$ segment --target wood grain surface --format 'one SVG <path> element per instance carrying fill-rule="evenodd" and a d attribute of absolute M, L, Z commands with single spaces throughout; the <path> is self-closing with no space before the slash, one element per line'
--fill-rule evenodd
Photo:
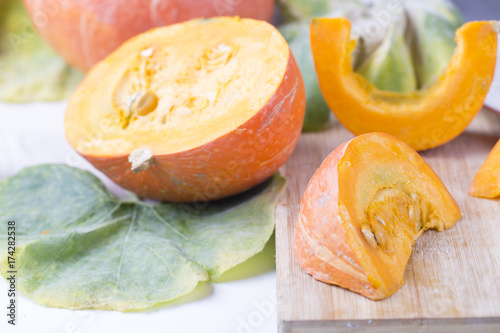
<path fill-rule="evenodd" d="M 278 317 L 280 332 L 494 332 L 500 332 L 500 200 L 481 199 L 468 196 L 467 191 L 477 171 L 500 136 L 500 117 L 484 109 L 464 133 L 449 143 L 421 154 L 441 178 L 459 205 L 463 216 L 452 229 L 444 232 L 427 231 L 417 241 L 405 272 L 405 284 L 396 294 L 382 301 L 372 301 L 353 292 L 317 281 L 305 273 L 294 260 L 292 242 L 301 199 L 310 178 L 324 159 L 338 146 L 353 137 L 341 124 L 335 124 L 327 131 L 302 135 L 295 152 L 282 170 L 288 181 L 286 192 L 277 208 L 276 241 L 277 267 Z"/>

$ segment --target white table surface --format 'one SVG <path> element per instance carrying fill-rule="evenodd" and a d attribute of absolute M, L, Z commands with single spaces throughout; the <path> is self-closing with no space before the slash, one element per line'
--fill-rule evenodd
<path fill-rule="evenodd" d="M 277 332 L 275 285 L 274 242 L 271 242 L 262 253 L 228 272 L 222 277 L 220 282 L 200 285 L 194 293 L 177 301 L 147 312 L 124 313 L 109 311 L 74 311 L 43 307 L 18 293 L 17 304 L 18 310 L 16 327 L 7 324 L 6 310 L 7 302 L 7 282 L 0 277 L 0 310 L 0 332 L 73 333 L 154 332 L 192 332 L 223 333 L 227 332 L 250 333 Z M 63 163 L 95 172 L 116 195 L 123 195 L 124 191 L 100 174 L 87 162 L 73 151 L 65 140 L 63 128 L 63 118 L 66 102 L 52 103 L 14 104 L 0 103 L 0 180 L 10 176 L 27 166 L 45 163 Z"/>

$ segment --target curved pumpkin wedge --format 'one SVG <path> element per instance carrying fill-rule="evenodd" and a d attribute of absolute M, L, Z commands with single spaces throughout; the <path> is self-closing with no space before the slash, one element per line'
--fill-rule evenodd
<path fill-rule="evenodd" d="M 500 196 L 500 141 L 498 141 L 479 170 L 475 177 L 469 190 L 469 195 L 477 197 L 490 198 L 494 198 Z"/>
<path fill-rule="evenodd" d="M 468 125 L 482 106 L 492 81 L 495 68 L 497 42 L 498 22 L 469 22 L 456 31 L 457 48 L 449 65 L 435 84 L 423 90 L 404 93 L 391 92 L 378 90 L 359 74 L 353 72 L 351 55 L 356 43 L 350 40 L 351 24 L 346 18 L 318 18 L 311 21 L 311 45 L 321 90 L 330 108 L 344 126 L 356 135 L 371 132 L 383 132 L 391 134 L 404 141 L 417 150 L 424 150 L 444 144 L 459 135 Z"/>
<path fill-rule="evenodd" d="M 328 156 L 310 180 L 301 203 L 299 218 L 295 229 L 294 250 L 296 259 L 304 270 L 318 280 L 352 290 L 374 300 L 382 299 L 395 293 L 404 284 L 404 272 L 415 241 L 424 231 L 431 228 L 441 231 L 452 227 L 461 216 L 459 208 L 439 178 L 419 155 L 405 143 L 390 135 L 382 133 L 369 133 L 355 138 L 343 144 Z"/>
<path fill-rule="evenodd" d="M 149 31 L 128 41 L 90 71 L 70 100 L 65 117 L 66 136 L 71 146 L 97 168 L 118 184 L 146 198 L 178 202 L 215 200 L 247 190 L 271 176 L 290 156 L 300 136 L 305 107 L 304 84 L 298 67 L 285 40 L 275 28 L 266 22 L 257 20 L 222 17 L 206 20 L 193 20 Z"/>

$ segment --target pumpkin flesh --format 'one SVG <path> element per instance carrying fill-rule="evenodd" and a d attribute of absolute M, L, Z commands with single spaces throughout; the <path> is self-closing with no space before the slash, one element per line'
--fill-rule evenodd
<path fill-rule="evenodd" d="M 323 163 L 310 181 L 303 198 L 294 241 L 294 249 L 297 260 L 304 270 L 318 280 L 350 289 L 374 300 L 385 298 L 396 292 L 404 284 L 404 271 L 416 239 L 427 229 L 445 230 L 451 227 L 460 217 L 459 208 L 438 177 L 418 154 L 406 144 L 389 135 L 380 133 L 370 133 L 355 138 L 336 149 Z"/>

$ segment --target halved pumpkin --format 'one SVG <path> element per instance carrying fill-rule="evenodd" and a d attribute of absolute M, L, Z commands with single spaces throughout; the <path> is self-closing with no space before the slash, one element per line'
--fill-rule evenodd
<path fill-rule="evenodd" d="M 247 190 L 268 178 L 288 159 L 295 147 L 301 131 L 305 106 L 305 92 L 300 72 L 285 40 L 273 26 L 263 21 L 225 17 L 206 20 L 195 20 L 149 31 L 130 40 L 91 70 L 70 100 L 65 117 L 66 135 L 70 144 L 91 163 L 118 184 L 146 198 L 179 202 L 215 200 Z"/>
<path fill-rule="evenodd" d="M 404 272 L 415 241 L 427 229 L 445 230 L 452 227 L 461 216 L 459 208 L 439 178 L 419 155 L 411 147 L 391 135 L 380 133 L 369 133 L 355 138 L 343 144 L 328 156 L 310 180 L 302 200 L 294 240 L 294 251 L 296 259 L 304 270 L 318 280 L 352 290 L 374 300 L 382 299 L 395 293 L 404 284 Z"/>
<path fill-rule="evenodd" d="M 477 197 L 490 198 L 494 198 L 500 196 L 500 141 L 498 141 L 477 173 L 469 190 L 469 195 Z"/>
<path fill-rule="evenodd" d="M 457 48 L 447 68 L 435 84 L 423 90 L 406 93 L 398 93 L 378 90 L 359 74 L 353 72 L 351 55 L 356 43 L 350 39 L 351 29 L 350 22 L 344 18 L 318 18 L 311 21 L 311 45 L 321 90 L 330 108 L 344 126 L 356 135 L 371 132 L 382 132 L 391 134 L 404 141 L 417 150 L 423 150 L 435 147 L 450 141 L 464 131 L 482 106 L 492 82 L 496 61 L 497 35 L 499 28 L 499 22 L 469 22 L 456 31 Z"/>

